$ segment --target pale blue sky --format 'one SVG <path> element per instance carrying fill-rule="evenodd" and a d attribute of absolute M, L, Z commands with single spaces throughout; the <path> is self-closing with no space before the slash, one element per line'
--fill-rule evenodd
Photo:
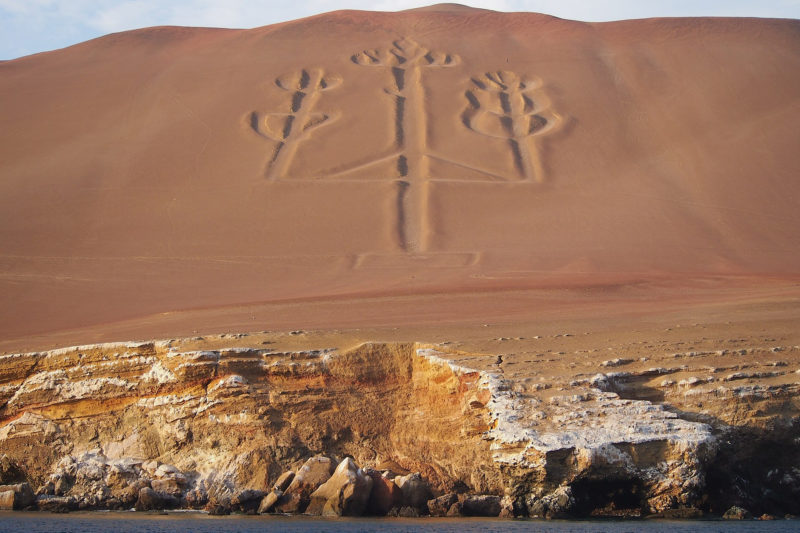
<path fill-rule="evenodd" d="M 339 9 L 396 10 L 418 7 L 437 2 L 412 0 L 0 0 L 0 59 L 9 59 L 29 54 L 63 47 L 113 32 L 158 25 L 211 26 L 218 27 L 251 28 Z M 502 11 L 533 11 L 576 20 L 600 21 L 661 16 L 740 16 L 800 18 L 800 0 L 461 0 L 462 4 Z"/>

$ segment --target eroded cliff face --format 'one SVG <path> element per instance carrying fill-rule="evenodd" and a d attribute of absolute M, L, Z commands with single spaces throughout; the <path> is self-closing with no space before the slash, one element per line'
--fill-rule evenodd
<path fill-rule="evenodd" d="M 695 507 L 718 513 L 731 503 L 755 504 L 757 512 L 795 512 L 800 476 L 797 458 L 797 383 L 728 387 L 693 376 L 677 380 L 690 367 L 683 365 L 573 376 L 569 381 L 532 382 L 505 377 L 499 365 L 478 370 L 468 365 L 469 356 L 437 346 L 408 343 L 368 343 L 349 350 L 330 349 L 284 352 L 245 347 L 199 351 L 184 349 L 182 340 L 139 343 L 95 345 L 0 357 L 0 450 L 11 464 L 0 484 L 25 480 L 44 495 L 71 496 L 84 508 L 130 508 L 144 487 L 173 498 L 173 504 L 192 508 L 239 497 L 244 490 L 267 491 L 279 476 L 317 454 L 353 458 L 358 465 L 400 473 L 419 472 L 437 494 L 454 493 L 503 495 L 515 514 L 554 516 L 565 514 L 640 514 Z M 760 466 L 747 463 L 775 446 L 781 450 Z M 786 363 L 775 363 L 784 378 L 795 371 Z M 733 383 L 747 378 L 734 372 L 719 377 Z M 610 360 L 605 367 L 629 367 L 632 361 Z M 720 490 L 732 482 L 740 493 Z M 765 496 L 758 487 L 773 491 Z"/>
<path fill-rule="evenodd" d="M 484 433 L 490 424 L 487 390 L 479 372 L 452 368 L 444 361 L 416 355 L 414 344 L 379 345 L 371 343 L 343 353 L 333 350 L 282 353 L 253 349 L 180 352 L 165 342 L 152 343 L 100 345 L 2 357 L 2 371 L 0 440 L 3 451 L 24 467 L 34 485 L 45 484 L 51 474 L 90 452 L 86 459 L 110 464 L 141 465 L 153 460 L 175 466 L 186 478 L 180 489 L 196 489 L 212 496 L 235 492 L 239 488 L 264 488 L 288 467 L 317 453 L 352 457 L 360 464 L 396 463 L 395 469 L 418 470 L 439 490 L 450 490 L 460 483 L 482 492 L 503 492 L 502 477 L 493 463 Z M 88 477 L 100 482 L 99 471 Z"/>

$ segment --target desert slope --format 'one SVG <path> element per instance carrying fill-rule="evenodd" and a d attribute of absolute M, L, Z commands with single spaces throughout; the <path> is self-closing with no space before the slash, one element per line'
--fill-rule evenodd
<path fill-rule="evenodd" d="M 120 509 L 203 508 L 213 511 L 517 516 L 717 516 L 726 513 L 800 513 L 800 327 L 800 132 L 800 22 L 756 19 L 659 19 L 590 24 L 529 13 L 504 14 L 449 4 L 396 13 L 342 11 L 250 30 L 161 27 L 110 35 L 65 49 L 0 63 L 0 509 Z"/>
<path fill-rule="evenodd" d="M 0 338 L 7 349 L 36 348 L 22 339 L 75 329 L 58 343 L 84 343 L 87 332 L 97 335 L 110 323 L 139 320 L 138 338 L 192 332 L 178 319 L 173 331 L 148 331 L 161 313 L 296 301 L 313 301 L 381 295 L 458 294 L 658 281 L 682 290 L 686 280 L 709 277 L 760 286 L 763 276 L 791 280 L 800 270 L 798 119 L 800 115 L 800 27 L 796 21 L 744 19 L 660 19 L 591 24 L 539 15 L 438 6 L 396 13 L 342 11 L 251 30 L 153 28 L 114 34 L 68 48 L 0 63 Z M 292 310 L 239 320 L 231 330 L 289 325 Z M 389 320 L 393 304 L 375 301 L 341 320 Z M 459 318 L 458 304 L 436 312 L 441 321 Z"/>

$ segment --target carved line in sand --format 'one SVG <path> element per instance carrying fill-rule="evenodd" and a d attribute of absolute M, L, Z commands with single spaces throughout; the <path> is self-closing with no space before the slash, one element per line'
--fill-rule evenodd
<path fill-rule="evenodd" d="M 352 56 L 352 61 L 358 65 L 383 68 L 390 73 L 393 84 L 384 91 L 394 98 L 396 114 L 395 143 L 397 151 L 379 160 L 396 159 L 397 170 L 401 179 L 397 180 L 397 199 L 396 204 L 398 241 L 403 249 L 410 252 L 419 252 L 426 249 L 429 230 L 427 218 L 429 193 L 428 182 L 430 178 L 427 144 L 427 113 L 425 107 L 425 89 L 423 83 L 423 68 L 450 67 L 460 63 L 458 56 L 431 50 L 422 46 L 410 39 L 402 39 L 394 42 L 391 48 L 366 50 Z"/>
<path fill-rule="evenodd" d="M 462 124 L 475 133 L 508 141 L 518 174 L 514 177 L 446 157 L 431 150 L 428 145 L 423 69 L 437 67 L 451 67 L 461 63 L 457 55 L 431 50 L 408 38 L 395 40 L 390 48 L 366 50 L 355 54 L 350 58 L 356 65 L 381 68 L 387 71 L 391 86 L 383 90 L 393 98 L 395 110 L 394 145 L 390 152 L 331 171 L 318 173 L 318 178 L 342 178 L 360 170 L 393 160 L 396 171 L 396 227 L 398 243 L 402 250 L 416 254 L 426 251 L 431 230 L 428 219 L 429 181 L 469 181 L 444 179 L 431 176 L 429 161 L 433 159 L 483 174 L 493 180 L 543 182 L 542 160 L 534 138 L 553 130 L 561 121 L 560 116 L 549 109 L 550 103 L 541 92 L 541 82 L 525 79 L 510 71 L 491 72 L 471 79 L 474 88 L 465 93 L 470 104 L 461 117 Z M 315 107 L 323 91 L 336 87 L 342 82 L 338 76 L 326 76 L 321 69 L 309 69 L 279 77 L 275 83 L 282 89 L 294 92 L 289 113 L 251 113 L 251 127 L 259 134 L 278 143 L 271 161 L 267 164 L 267 176 L 272 179 L 285 179 L 299 143 L 309 138 L 311 131 L 334 120 L 338 115 L 315 112 Z"/>
<path fill-rule="evenodd" d="M 550 104 L 540 90 L 542 83 L 538 80 L 524 80 L 512 71 L 496 71 L 472 79 L 475 89 L 465 92 L 470 105 L 462 117 L 464 125 L 471 130 L 482 135 L 508 140 L 513 154 L 515 165 L 525 181 L 543 182 L 543 173 L 540 155 L 534 142 L 535 138 L 553 130 L 561 121 L 560 116 L 549 109 Z"/>
<path fill-rule="evenodd" d="M 323 92 L 335 88 L 341 84 L 342 79 L 335 75 L 326 75 L 322 69 L 301 69 L 303 70 L 282 75 L 275 80 L 276 86 L 293 93 L 288 112 L 263 114 L 256 112 L 251 113 L 250 122 L 251 128 L 260 135 L 277 143 L 273 156 L 267 165 L 266 174 L 269 179 L 285 178 L 289 167 L 294 157 L 299 144 L 308 139 L 313 131 L 319 127 L 330 123 L 338 117 L 338 113 L 325 113 L 313 111 Z"/>

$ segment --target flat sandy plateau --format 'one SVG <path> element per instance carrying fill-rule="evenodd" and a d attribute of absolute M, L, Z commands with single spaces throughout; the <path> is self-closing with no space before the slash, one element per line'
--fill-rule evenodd
<path fill-rule="evenodd" d="M 362 340 L 407 340 L 454 343 L 466 350 L 521 355 L 515 369 L 549 351 L 593 357 L 614 346 L 639 354 L 680 343 L 713 347 L 730 339 L 786 338 L 784 344 L 796 345 L 800 311 L 800 23 L 789 19 L 657 19 L 590 24 L 528 13 L 507 14 L 447 5 L 395 13 L 344 11 L 248 30 L 160 27 L 115 34 L 63 49 L 0 63 L 0 353 L 97 342 L 249 332 L 305 330 L 307 335 L 264 334 L 263 341 L 345 345 Z"/>
<path fill-rule="evenodd" d="M 461 362 L 471 368 L 497 372 L 517 383 L 546 382 L 555 394 L 573 378 L 617 370 L 636 373 L 653 368 L 681 368 L 670 376 L 673 380 L 751 369 L 741 382 L 768 385 L 797 382 L 800 369 L 800 308 L 797 291 L 780 284 L 769 287 L 724 289 L 710 283 L 711 287 L 667 300 L 664 293 L 648 287 L 639 292 L 610 289 L 574 291 L 521 291 L 465 295 L 401 297 L 319 302 L 309 306 L 302 302 L 249 307 L 238 309 L 200 311 L 158 318 L 157 323 L 142 321 L 115 324 L 103 332 L 88 330 L 65 333 L 94 343 L 109 337 L 140 338 L 155 331 L 159 339 L 172 330 L 184 334 L 176 345 L 182 350 L 211 350 L 237 347 L 266 348 L 279 352 L 337 348 L 344 351 L 366 342 L 413 342 L 420 339 L 441 345 L 465 358 Z M 280 325 L 285 329 L 200 335 L 204 332 L 235 330 L 242 321 L 272 313 L 293 317 Z M 461 320 L 441 320 L 442 309 L 453 305 L 463 311 Z M 332 317 L 363 309 L 362 319 L 351 318 L 352 323 Z M 752 370 L 774 370 L 776 360 L 783 369 L 772 376 L 760 376 Z M 59 344 L 57 335 L 43 337 L 37 345 Z M 369 317 L 369 310 L 378 308 L 385 315 Z M 291 329 L 299 323 L 310 324 L 311 328 Z M 654 389 L 663 377 L 653 375 Z M 303 312 L 293 309 L 302 305 Z"/>

